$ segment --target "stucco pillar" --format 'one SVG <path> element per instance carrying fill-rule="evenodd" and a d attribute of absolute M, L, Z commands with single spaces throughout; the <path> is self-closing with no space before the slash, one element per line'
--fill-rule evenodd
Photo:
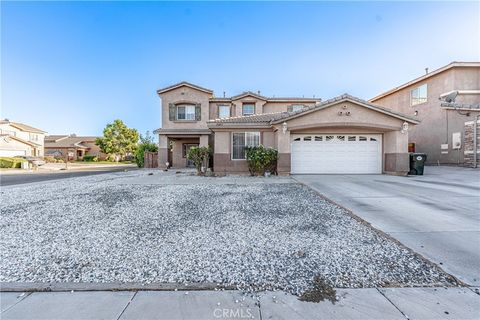
<path fill-rule="evenodd" d="M 288 130 L 284 133 L 281 127 L 275 132 L 276 136 L 276 147 L 278 151 L 277 171 L 279 175 L 285 174 L 289 174 L 291 170 L 291 150 L 290 131 Z"/>
<path fill-rule="evenodd" d="M 166 169 L 166 163 L 168 160 L 168 137 L 165 135 L 161 135 L 160 133 L 159 137 L 158 150 L 158 165 L 160 169 Z"/>
<path fill-rule="evenodd" d="M 202 147 L 207 147 L 209 144 L 209 135 L 200 135 L 199 142 L 199 146 Z"/>
<path fill-rule="evenodd" d="M 384 172 L 388 174 L 401 175 L 407 175 L 409 170 L 408 138 L 408 131 L 403 132 L 399 131 L 392 131 L 384 133 Z"/>
<path fill-rule="evenodd" d="M 229 171 L 229 164 L 231 163 L 230 144 L 230 132 L 222 131 L 216 131 L 215 134 L 214 145 L 213 168 L 216 174 L 226 174 L 227 171 Z"/>

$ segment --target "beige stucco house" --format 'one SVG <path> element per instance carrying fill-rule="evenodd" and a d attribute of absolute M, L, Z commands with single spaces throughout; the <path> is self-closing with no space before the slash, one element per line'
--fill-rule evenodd
<path fill-rule="evenodd" d="M 104 159 L 108 156 L 102 152 L 95 142 L 98 137 L 92 136 L 78 136 L 74 134 L 69 135 L 50 135 L 45 137 L 45 156 L 52 156 L 58 158 L 64 158 L 68 155 L 69 160 L 82 160 L 84 156 L 88 155 L 91 156 L 96 156 L 100 159 Z"/>
<path fill-rule="evenodd" d="M 403 113 L 421 121 L 420 125 L 412 127 L 409 136 L 409 143 L 415 143 L 415 152 L 423 152 L 427 154 L 427 163 L 434 164 L 464 164 L 464 153 L 469 151 L 464 149 L 465 122 L 473 121 L 476 116 L 480 114 L 480 78 L 480 62 L 453 62 L 443 67 L 437 69 L 370 99 L 370 102 L 384 106 Z M 446 104 L 439 99 L 454 91 L 458 93 L 454 103 L 449 107 L 441 107 Z"/>
<path fill-rule="evenodd" d="M 44 139 L 46 132 L 25 124 L 17 122 L 13 122 L 7 119 L 4 119 L 0 121 L 0 157 L 31 156 L 43 157 L 44 153 Z"/>
<path fill-rule="evenodd" d="M 246 92 L 236 96 L 217 98 L 212 91 L 186 82 L 184 82 L 156 91 L 161 98 L 162 110 L 162 128 L 154 131 L 159 136 L 159 167 L 165 167 L 167 163 L 176 168 L 188 166 L 186 152 L 190 146 L 211 146 L 213 150 L 213 170 L 218 174 L 248 172 L 245 156 L 245 147 L 260 144 L 277 149 L 279 153 L 278 168 L 279 174 L 326 173 L 379 173 L 405 174 L 409 171 L 408 146 L 408 136 L 410 128 L 418 123 L 417 119 L 345 94 L 339 97 L 325 101 L 313 98 L 291 98 L 265 97 L 258 93 Z"/>

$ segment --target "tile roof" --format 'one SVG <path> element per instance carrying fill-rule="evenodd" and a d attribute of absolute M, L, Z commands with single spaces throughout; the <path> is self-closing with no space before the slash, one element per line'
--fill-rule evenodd
<path fill-rule="evenodd" d="M 88 142 L 94 142 L 97 137 L 93 136 L 69 136 L 54 135 L 45 137 L 45 148 L 90 148 L 81 143 Z M 52 139 L 57 138 L 59 139 Z"/>
<path fill-rule="evenodd" d="M 209 89 L 184 81 L 181 82 L 161 89 L 159 89 L 157 90 L 157 94 L 159 94 L 173 90 L 179 87 L 185 86 L 201 91 L 208 93 L 213 94 L 213 91 Z"/>
<path fill-rule="evenodd" d="M 419 121 L 413 117 L 373 104 L 362 99 L 357 98 L 348 94 L 343 94 L 343 95 L 327 100 L 317 104 L 314 106 L 306 107 L 302 110 L 289 112 L 282 112 L 245 116 L 233 117 L 222 119 L 211 120 L 207 122 L 209 125 L 218 124 L 248 124 L 253 123 L 257 124 L 261 123 L 266 124 L 273 124 L 314 111 L 323 109 L 328 107 L 332 104 L 341 101 L 347 100 L 355 102 L 369 108 L 413 123 L 418 123 Z"/>
<path fill-rule="evenodd" d="M 1 120 L 0 124 L 9 124 L 14 127 L 22 131 L 28 132 L 39 133 L 47 133 L 44 131 L 39 129 L 22 123 L 9 121 L 10 120 Z"/>

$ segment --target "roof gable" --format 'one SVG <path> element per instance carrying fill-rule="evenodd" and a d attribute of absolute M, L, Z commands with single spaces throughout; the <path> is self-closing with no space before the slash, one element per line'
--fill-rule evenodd
<path fill-rule="evenodd" d="M 267 101 L 267 98 L 261 95 L 250 91 L 247 91 L 235 96 L 233 96 L 229 99 L 234 100 L 236 100 L 241 99 L 247 97 L 252 97 L 260 100 Z"/>
<path fill-rule="evenodd" d="M 413 124 L 418 124 L 420 121 L 415 118 L 381 106 L 373 104 L 362 99 L 347 94 L 342 95 L 328 100 L 309 108 L 302 110 L 283 118 L 273 121 L 272 124 L 273 124 L 299 117 L 305 116 L 312 112 L 328 108 L 342 102 L 350 102 L 362 107 L 364 107 L 377 112 L 405 121 L 409 122 Z"/>
<path fill-rule="evenodd" d="M 21 131 L 28 132 L 38 133 L 42 134 L 47 132 L 44 131 L 25 124 L 16 122 L 9 121 L 5 121 L 4 123 L 16 128 Z"/>
<path fill-rule="evenodd" d="M 181 87 L 188 87 L 195 90 L 201 91 L 206 93 L 213 94 L 213 91 L 209 89 L 195 85 L 191 83 L 184 81 L 181 82 L 158 90 L 157 89 L 157 94 L 162 94 L 166 92 L 174 90 Z"/>

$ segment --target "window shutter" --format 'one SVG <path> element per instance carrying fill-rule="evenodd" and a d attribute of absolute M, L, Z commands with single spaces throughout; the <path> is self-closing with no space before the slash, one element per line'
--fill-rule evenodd
<path fill-rule="evenodd" d="M 175 105 L 173 103 L 169 103 L 169 119 L 170 121 L 174 121 L 175 120 L 175 116 L 176 110 Z"/>
<path fill-rule="evenodd" d="M 196 104 L 195 107 L 195 119 L 196 121 L 200 121 L 201 119 L 201 104 Z"/>
<path fill-rule="evenodd" d="M 287 112 L 293 112 L 293 105 L 290 105 L 289 107 L 288 105 Z"/>

